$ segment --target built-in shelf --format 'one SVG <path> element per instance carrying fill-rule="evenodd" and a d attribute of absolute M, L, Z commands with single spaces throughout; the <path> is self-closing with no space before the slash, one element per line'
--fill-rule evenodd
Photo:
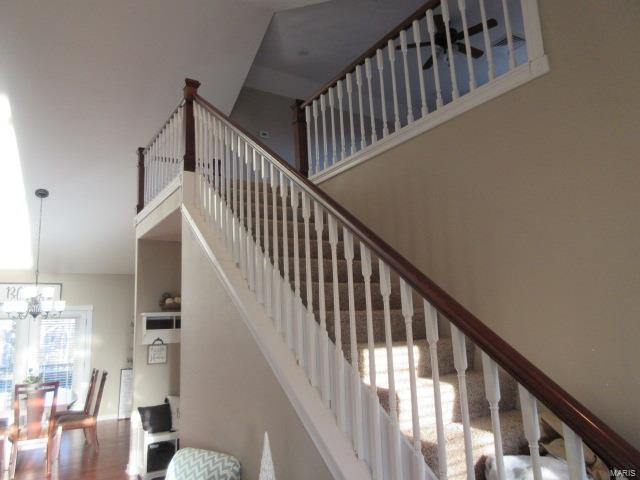
<path fill-rule="evenodd" d="M 180 343 L 181 316 L 181 312 L 151 312 L 151 313 L 141 313 L 143 330 L 142 335 L 142 344 L 147 345 L 152 344 L 155 340 L 160 339 L 164 344 L 173 343 Z"/>

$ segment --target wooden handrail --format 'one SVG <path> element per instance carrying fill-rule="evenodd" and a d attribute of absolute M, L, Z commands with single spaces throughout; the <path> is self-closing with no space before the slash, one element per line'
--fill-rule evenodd
<path fill-rule="evenodd" d="M 138 202 L 136 208 L 137 213 L 140 213 L 144 207 L 144 201 L 145 179 L 145 161 L 144 163 L 145 148 L 140 146 L 137 150 L 138 158 Z"/>
<path fill-rule="evenodd" d="M 479 347 L 577 434 L 597 454 L 612 468 L 640 472 L 640 452 L 609 427 L 593 413 L 551 379 L 411 263 L 330 196 L 298 172 L 277 154 L 246 130 L 196 93 L 193 100 L 244 134 L 253 144 L 273 161 L 295 181 L 300 189 L 322 204 L 325 209 L 362 241 L 382 260 Z"/>
<path fill-rule="evenodd" d="M 378 49 L 384 48 L 389 41 L 398 37 L 401 31 L 411 26 L 414 20 L 419 20 L 430 9 L 434 9 L 440 5 L 440 0 L 428 0 L 427 2 L 412 13 L 412 14 L 391 30 L 371 47 L 353 61 L 345 68 L 333 78 L 321 87 L 310 97 L 299 106 L 303 109 L 310 104 L 319 96 L 340 80 L 346 77 L 346 75 L 354 70 L 356 66 L 362 64 L 366 59 L 375 55 Z"/>

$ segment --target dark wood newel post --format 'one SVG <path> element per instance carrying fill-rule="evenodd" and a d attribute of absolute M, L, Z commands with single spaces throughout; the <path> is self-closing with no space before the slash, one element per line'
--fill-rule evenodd
<path fill-rule="evenodd" d="M 295 167 L 304 177 L 308 177 L 308 172 L 309 168 L 308 163 L 308 155 L 307 138 L 306 125 L 305 110 L 301 106 L 304 102 L 298 99 L 294 103 L 291 108 L 293 112 L 293 123 L 292 121 L 294 137 L 295 161 Z"/>
<path fill-rule="evenodd" d="M 144 200 L 145 178 L 144 149 L 145 148 L 141 147 L 137 149 L 138 159 L 138 202 L 136 208 L 138 214 L 144 207 Z"/>
<path fill-rule="evenodd" d="M 185 103 L 184 114 L 185 136 L 185 150 L 183 166 L 183 170 L 186 171 L 195 172 L 196 163 L 195 154 L 195 131 L 194 108 L 193 106 L 194 98 L 201 83 L 196 80 L 185 78 L 184 95 Z"/>

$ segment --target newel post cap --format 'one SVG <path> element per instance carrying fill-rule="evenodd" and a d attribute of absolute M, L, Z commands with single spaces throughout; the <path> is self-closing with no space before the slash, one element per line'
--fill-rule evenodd
<path fill-rule="evenodd" d="M 185 80 L 184 92 L 184 96 L 185 100 L 192 100 L 197 92 L 198 89 L 201 84 L 199 81 L 193 79 L 187 78 Z"/>

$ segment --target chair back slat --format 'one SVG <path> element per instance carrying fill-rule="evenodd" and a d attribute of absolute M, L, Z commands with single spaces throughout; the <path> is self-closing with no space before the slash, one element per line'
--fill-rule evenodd
<path fill-rule="evenodd" d="M 51 430 L 57 404 L 57 395 L 59 386 L 59 382 L 56 381 L 52 382 L 47 382 L 35 385 L 27 384 L 15 384 L 13 409 L 14 411 L 14 421 L 18 434 L 19 438 L 23 432 L 26 432 L 26 439 L 31 439 L 42 438 L 44 431 L 44 427 L 48 420 L 48 426 L 47 433 Z M 49 417 L 45 419 L 45 414 L 47 410 L 46 398 L 48 394 L 52 394 L 52 399 L 49 410 Z M 23 404 L 26 411 L 26 415 L 21 415 L 21 411 Z M 21 418 L 25 417 L 25 426 L 21 425 Z"/>
<path fill-rule="evenodd" d="M 93 413 L 93 417 L 97 419 L 100 407 L 102 397 L 108 373 L 107 371 L 103 371 L 96 399 Z"/>
<path fill-rule="evenodd" d="M 91 404 L 92 406 L 94 392 L 99 370 L 94 368 L 92 371 L 89 385 L 83 411 L 85 414 L 89 414 L 91 409 Z"/>

